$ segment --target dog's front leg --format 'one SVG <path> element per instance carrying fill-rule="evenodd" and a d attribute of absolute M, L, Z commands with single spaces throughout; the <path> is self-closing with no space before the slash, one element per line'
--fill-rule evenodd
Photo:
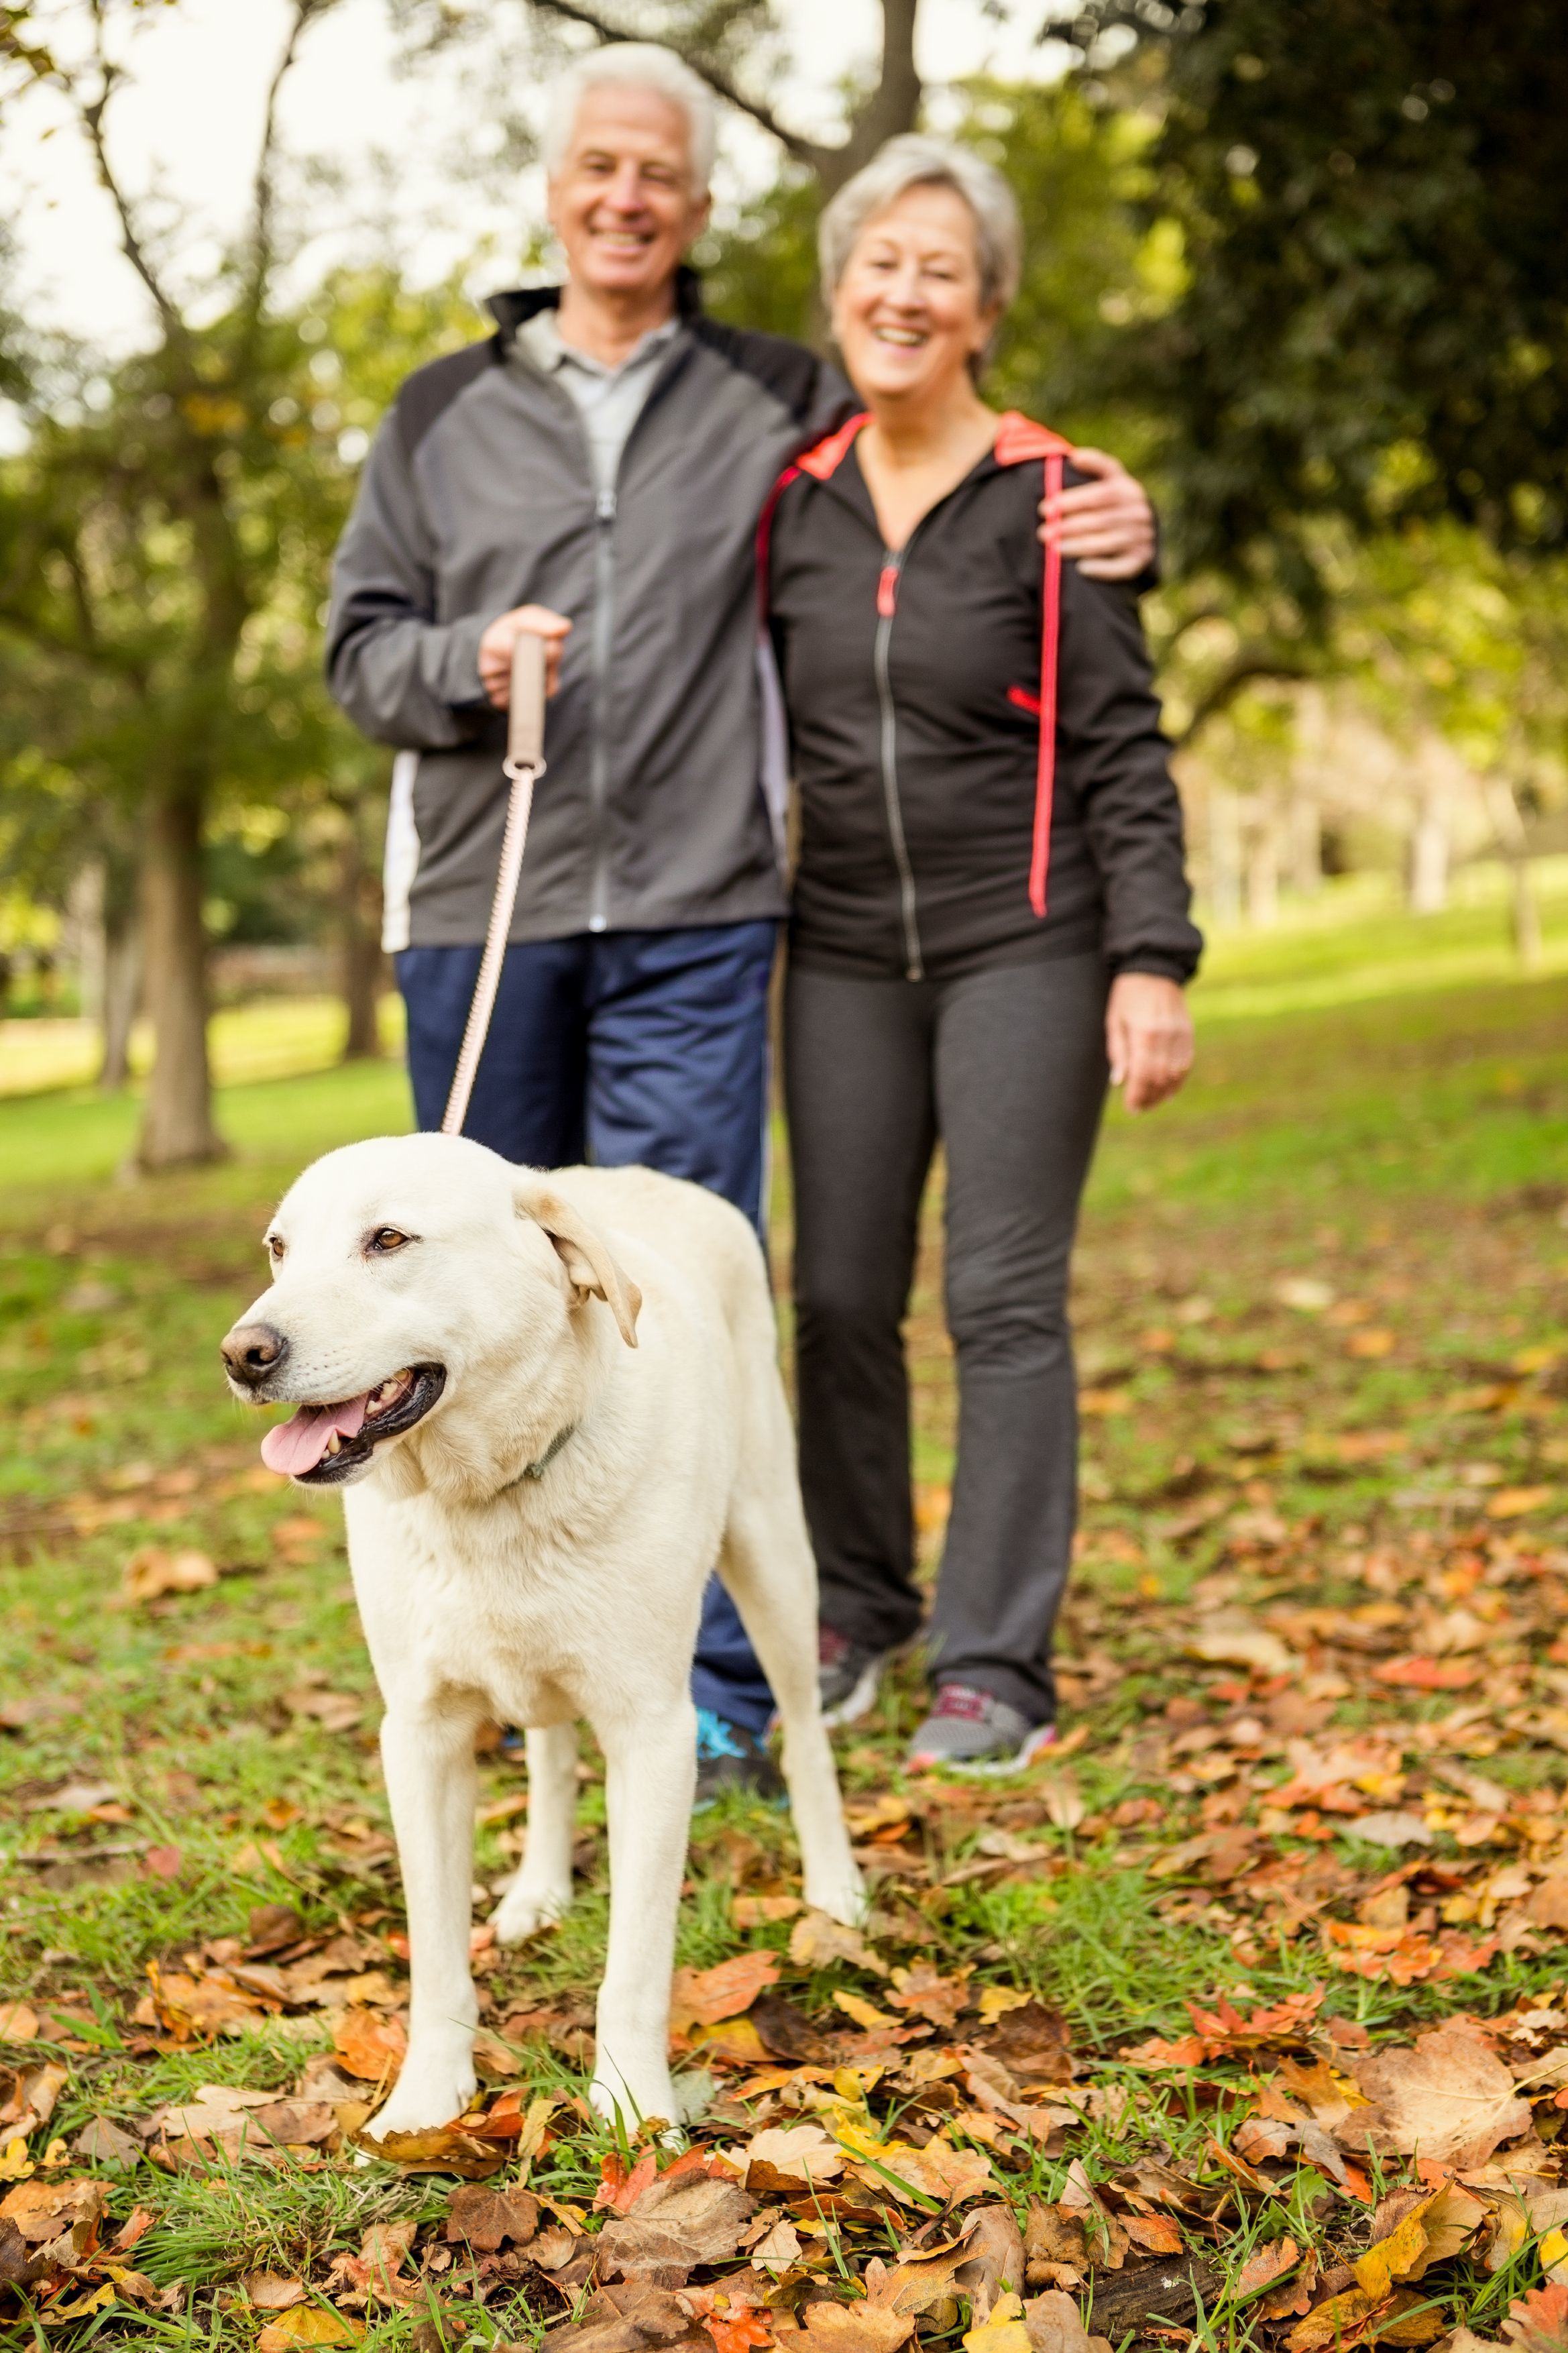
<path fill-rule="evenodd" d="M 596 2063 L 589 2096 L 599 2114 L 611 2118 L 618 2108 L 626 2126 L 653 2116 L 678 2122 L 668 2062 L 669 1996 L 677 1916 L 695 1780 L 695 1714 L 684 1694 L 658 1715 L 595 1725 L 605 1755 L 611 1885 L 611 1905 L 606 1964 L 597 2005 Z"/>
<path fill-rule="evenodd" d="M 572 1901 L 572 1859 L 575 1810 L 577 1746 L 575 1725 L 569 1724 L 527 1730 L 528 1813 L 522 1863 L 492 1918 L 501 1943 L 519 1942 L 562 1916 Z"/>
<path fill-rule="evenodd" d="M 444 2125 L 464 2111 L 476 2087 L 472 2046 L 478 2013 L 468 1959 L 476 1787 L 473 1713 L 432 1703 L 411 1703 L 389 1708 L 382 1728 L 381 1747 L 405 1895 L 411 1953 L 410 2046 L 391 2097 L 369 2127 L 374 2137 Z"/>

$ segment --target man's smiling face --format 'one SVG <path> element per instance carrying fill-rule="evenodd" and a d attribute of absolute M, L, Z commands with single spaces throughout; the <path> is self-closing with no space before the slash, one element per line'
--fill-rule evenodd
<path fill-rule="evenodd" d="M 566 156 L 549 190 L 550 218 L 567 253 L 573 280 L 584 290 L 608 295 L 647 296 L 672 279 L 683 251 L 707 222 L 710 200 L 706 191 L 693 190 L 689 123 L 681 107 L 654 90 L 600 82 L 584 90 Z"/>

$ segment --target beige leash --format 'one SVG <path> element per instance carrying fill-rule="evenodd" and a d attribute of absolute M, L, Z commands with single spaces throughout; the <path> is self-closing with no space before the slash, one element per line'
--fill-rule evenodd
<path fill-rule="evenodd" d="M 485 944 L 464 1035 L 441 1127 L 442 1134 L 461 1134 L 474 1082 L 493 1013 L 517 894 L 535 782 L 546 771 L 543 753 L 546 661 L 545 641 L 524 631 L 515 640 L 511 670 L 508 744 L 504 771 L 510 786 L 500 864 Z"/>

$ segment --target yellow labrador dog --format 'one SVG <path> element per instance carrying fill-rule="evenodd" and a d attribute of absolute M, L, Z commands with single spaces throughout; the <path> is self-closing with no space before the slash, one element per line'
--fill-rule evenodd
<path fill-rule="evenodd" d="M 695 1715 L 688 1686 L 703 1586 L 717 1563 L 776 1694 L 807 1903 L 849 1924 L 865 1912 L 817 1699 L 815 1568 L 802 1514 L 763 1261 L 740 1213 L 698 1187 L 637 1168 L 531 1172 L 464 1139 L 426 1134 L 350 1145 L 307 1168 L 281 1203 L 267 1236 L 274 1280 L 222 1345 L 231 1388 L 248 1400 L 297 1407 L 263 1443 L 265 1460 L 305 1486 L 342 1485 L 354 1588 L 385 1710 L 382 1749 L 406 1896 L 413 1963 L 409 2050 L 376 2134 L 435 2126 L 461 2113 L 475 2089 L 469 1939 L 476 1728 L 487 1716 L 525 1726 L 531 1800 L 525 1860 L 494 1918 L 503 1942 L 525 1938 L 570 1902 L 576 1719 L 585 1716 L 605 1756 L 613 1900 L 592 2094 L 600 2113 L 677 2117 L 667 2057 L 668 1987 L 695 1768 Z"/>

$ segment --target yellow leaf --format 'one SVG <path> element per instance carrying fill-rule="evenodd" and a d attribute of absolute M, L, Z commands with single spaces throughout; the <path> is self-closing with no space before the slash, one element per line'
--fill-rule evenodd
<path fill-rule="evenodd" d="M 1003 2015 L 1016 2009 L 1027 2005 L 1032 1997 L 1028 1992 L 1000 1986 L 988 1986 L 981 1991 L 978 2007 L 982 2023 L 988 2027 L 996 2023 Z"/>
<path fill-rule="evenodd" d="M 1390 2293 L 1393 2284 L 1407 2275 L 1420 2264 L 1426 2252 L 1427 2242 L 1423 2221 L 1425 2208 L 1433 2201 L 1430 2198 L 1406 2216 L 1393 2232 L 1366 2250 L 1353 2266 L 1357 2286 L 1373 2304 L 1379 2303 Z"/>
<path fill-rule="evenodd" d="M 1552 1501 L 1554 1491 L 1551 1486 L 1541 1486 L 1501 1488 L 1489 1498 L 1487 1506 L 1487 1514 L 1496 1520 L 1521 1516 L 1540 1509 Z"/>
<path fill-rule="evenodd" d="M 36 2169 L 27 2154 L 27 2143 L 24 2137 L 16 2137 L 9 2141 L 0 2160 L 0 2180 L 20 2181 L 30 2178 Z"/>
<path fill-rule="evenodd" d="M 1568 2233 L 1559 2227 L 1547 2231 L 1539 2242 L 1537 2252 L 1543 2269 L 1550 2280 L 1556 2284 L 1568 2283 Z"/>
<path fill-rule="evenodd" d="M 889 2029 L 898 2025 L 898 2021 L 877 2008 L 874 2004 L 852 1993 L 840 1989 L 834 1992 L 833 2002 L 857 2024 L 865 2029 Z"/>
<path fill-rule="evenodd" d="M 1030 2353 L 1030 2340 L 1020 2298 L 1016 2293 L 1008 2292 L 998 2298 L 986 2320 L 965 2334 L 962 2341 L 968 2353 Z"/>
<path fill-rule="evenodd" d="M 292 2348 L 301 2345 L 337 2347 L 353 2346 L 364 2333 L 364 2324 L 335 2311 L 315 2305 L 300 2305 L 285 2312 L 260 2330 L 256 2341 L 256 2353 L 291 2353 Z"/>

